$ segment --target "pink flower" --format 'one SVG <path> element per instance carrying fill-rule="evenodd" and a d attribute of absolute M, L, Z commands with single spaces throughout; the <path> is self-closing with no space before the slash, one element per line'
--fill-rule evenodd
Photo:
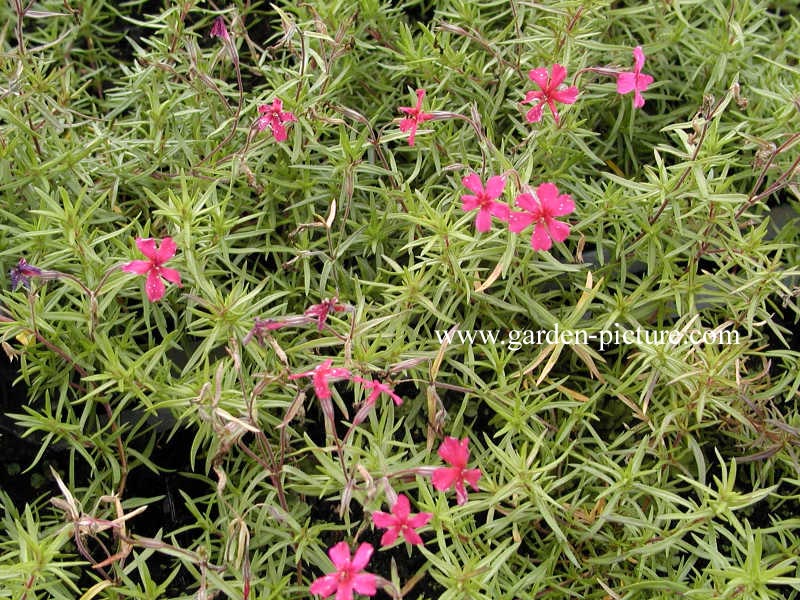
<path fill-rule="evenodd" d="M 348 378 L 352 375 L 349 370 L 344 368 L 331 368 L 332 363 L 332 359 L 327 359 L 321 364 L 314 368 L 313 370 L 297 374 L 290 375 L 288 379 L 292 380 L 304 377 L 312 377 L 315 393 L 319 399 L 326 400 L 331 398 L 331 392 L 328 384 L 330 379 L 335 378 Z"/>
<path fill-rule="evenodd" d="M 461 440 L 451 437 L 447 437 L 440 446 L 438 451 L 439 457 L 452 466 L 437 468 L 432 472 L 432 481 L 435 489 L 439 491 L 445 491 L 455 486 L 457 497 L 457 504 L 462 506 L 467 500 L 467 492 L 465 486 L 465 482 L 469 483 L 474 490 L 478 490 L 477 482 L 481 475 L 480 469 L 465 469 L 469 459 L 468 442 L 468 437 Z"/>
<path fill-rule="evenodd" d="M 645 61 L 645 57 L 640 45 L 633 49 L 634 61 L 634 70 L 631 72 L 623 72 L 618 74 L 617 81 L 617 93 L 624 94 L 634 91 L 634 97 L 633 106 L 640 109 L 646 102 L 640 93 L 647 90 L 649 86 L 655 79 L 651 76 L 646 74 L 642 74 L 641 71 Z"/>
<path fill-rule="evenodd" d="M 304 313 L 305 316 L 316 319 L 318 326 L 318 330 L 322 331 L 326 322 L 328 315 L 337 312 L 347 312 L 353 310 L 351 306 L 344 304 L 338 302 L 338 298 L 334 296 L 333 298 L 323 300 L 321 303 L 309 307 Z"/>
<path fill-rule="evenodd" d="M 529 78 L 540 87 L 540 91 L 528 91 L 523 102 L 528 103 L 536 102 L 532 108 L 526 113 L 527 122 L 539 122 L 542 117 L 544 104 L 548 104 L 557 125 L 559 121 L 559 115 L 554 102 L 559 102 L 567 104 L 572 104 L 576 101 L 579 91 L 576 87 L 572 86 L 561 89 L 559 87 L 566 77 L 566 70 L 561 64 L 554 64 L 550 75 L 546 68 L 532 69 L 529 73 Z"/>
<path fill-rule="evenodd" d="M 412 516 L 410 512 L 410 503 L 405 495 L 400 494 L 391 509 L 391 514 L 376 510 L 371 516 L 376 527 L 388 529 L 381 538 L 381 546 L 391 545 L 401 533 L 406 541 L 413 545 L 422 544 L 422 539 L 415 530 L 426 525 L 433 517 L 432 513 L 423 512 Z"/>
<path fill-rule="evenodd" d="M 256 125 L 259 131 L 269 128 L 272 132 L 275 140 L 281 142 L 287 140 L 287 133 L 284 124 L 288 122 L 296 122 L 297 120 L 293 113 L 287 111 L 283 111 L 281 98 L 275 98 L 271 106 L 264 104 L 258 106 L 259 115 Z"/>
<path fill-rule="evenodd" d="M 361 543 L 351 561 L 349 545 L 343 541 L 330 548 L 328 554 L 336 570 L 315 580 L 310 587 L 310 592 L 327 597 L 336 593 L 336 600 L 352 600 L 354 591 L 360 594 L 372 596 L 376 594 L 376 575 L 362 571 L 367 565 L 374 550 L 370 543 Z"/>
<path fill-rule="evenodd" d="M 399 110 L 409 116 L 401 120 L 399 127 L 402 132 L 410 132 L 408 140 L 409 146 L 414 146 L 416 132 L 419 124 L 423 123 L 428 120 L 432 119 L 433 115 L 422 111 L 422 101 L 426 93 L 424 89 L 416 89 L 417 102 L 415 107 L 399 107 Z"/>
<path fill-rule="evenodd" d="M 380 394 L 384 393 L 390 396 L 397 407 L 403 403 L 403 399 L 399 396 L 386 384 L 372 380 L 366 380 L 358 376 L 354 376 L 352 380 L 362 384 L 365 389 L 372 390 L 365 401 L 365 406 L 373 406 Z"/>
<path fill-rule="evenodd" d="M 181 277 L 178 271 L 162 265 L 174 256 L 177 248 L 176 244 L 171 237 L 165 237 L 161 242 L 160 246 L 156 248 L 156 240 L 152 238 L 136 238 L 136 246 L 149 260 L 135 260 L 121 266 L 121 270 L 141 275 L 147 275 L 145 288 L 148 298 L 152 302 L 160 300 L 166 291 L 162 278 L 182 288 Z"/>
<path fill-rule="evenodd" d="M 485 189 L 477 173 L 472 173 L 462 179 L 462 184 L 476 195 L 461 195 L 462 209 L 466 211 L 475 209 L 479 209 L 476 219 L 476 229 L 480 232 L 487 232 L 491 227 L 491 215 L 507 221 L 509 213 L 508 205 L 494 200 L 502 195 L 505 184 L 505 178 L 501 176 L 493 176 L 488 179 Z"/>
<path fill-rule="evenodd" d="M 561 216 L 571 213 L 575 209 L 574 202 L 569 194 L 559 194 L 557 186 L 552 183 L 544 183 L 536 188 L 536 198 L 530 193 L 523 193 L 517 196 L 515 204 L 527 212 L 511 212 L 509 219 L 509 229 L 515 233 L 519 233 L 529 225 L 534 224 L 531 240 L 531 247 L 535 250 L 549 250 L 553 244 L 551 240 L 562 242 L 568 237 L 570 228 L 568 224 L 555 220 L 554 217 Z"/>
<path fill-rule="evenodd" d="M 225 22 L 222 16 L 218 16 L 214 21 L 210 33 L 210 37 L 218 37 L 228 42 L 230 39 L 229 33 L 226 27 Z"/>

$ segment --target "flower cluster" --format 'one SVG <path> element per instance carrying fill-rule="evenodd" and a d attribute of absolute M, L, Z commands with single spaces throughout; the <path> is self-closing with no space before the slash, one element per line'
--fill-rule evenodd
<path fill-rule="evenodd" d="M 508 205 L 496 200 L 502 196 L 505 185 L 505 178 L 498 176 L 491 176 L 484 187 L 477 174 L 473 173 L 463 178 L 462 182 L 473 194 L 462 195 L 462 209 L 467 210 L 479 209 L 476 218 L 476 229 L 483 233 L 490 229 L 492 216 L 508 223 L 509 230 L 515 233 L 520 233 L 532 224 L 531 247 L 535 250 L 550 250 L 553 241 L 563 242 L 569 234 L 569 225 L 554 218 L 564 216 L 574 211 L 575 206 L 570 194 L 560 194 L 556 185 L 552 183 L 543 183 L 536 188 L 535 194 L 530 191 L 526 191 L 517 195 L 515 202 L 520 211 L 512 211 Z"/>
<path fill-rule="evenodd" d="M 507 223 L 510 232 L 519 233 L 533 225 L 530 244 L 534 250 L 549 250 L 554 242 L 562 242 L 569 236 L 570 225 L 555 219 L 572 213 L 575 209 L 574 201 L 569 194 L 560 193 L 557 186 L 551 182 L 542 183 L 534 190 L 524 189 L 516 196 L 515 203 L 517 210 L 498 200 L 504 192 L 506 181 L 504 176 L 490 176 L 485 185 L 474 171 L 462 179 L 463 185 L 472 193 L 461 195 L 462 209 L 466 211 L 477 210 L 475 225 L 478 232 L 490 231 L 493 217 Z M 577 87 L 563 85 L 567 75 L 567 68 L 557 63 L 550 68 L 537 68 L 529 71 L 529 77 L 540 89 L 527 92 L 522 103 L 533 105 L 526 113 L 526 121 L 536 123 L 542 120 L 544 107 L 548 107 L 556 124 L 560 124 L 560 116 L 555 103 L 574 104 L 580 92 Z M 634 108 L 641 108 L 644 104 L 642 93 L 654 81 L 653 77 L 642 73 L 645 57 L 641 47 L 637 46 L 633 51 L 635 69 L 631 72 L 602 70 L 604 73 L 617 75 L 617 93 L 624 94 L 634 91 Z M 417 89 L 417 106 L 398 108 L 407 116 L 400 121 L 400 131 L 409 133 L 408 144 L 413 147 L 418 125 L 433 118 L 433 114 L 422 112 L 422 101 L 425 95 L 425 89 Z"/>

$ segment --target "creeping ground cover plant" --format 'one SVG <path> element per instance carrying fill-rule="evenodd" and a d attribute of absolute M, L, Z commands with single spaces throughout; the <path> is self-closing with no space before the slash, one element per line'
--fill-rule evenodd
<path fill-rule="evenodd" d="M 800 598 L 800 309 L 800 76 L 800 25 L 794 5 L 783 2 L 460 2 L 255 2 L 14 0 L 3 5 L 0 98 L 0 402 L 0 598 L 475 599 Z"/>

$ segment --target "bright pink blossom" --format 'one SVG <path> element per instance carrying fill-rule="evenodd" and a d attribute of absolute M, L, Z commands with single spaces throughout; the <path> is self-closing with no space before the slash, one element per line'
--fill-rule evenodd
<path fill-rule="evenodd" d="M 229 33 L 226 27 L 225 22 L 222 16 L 218 16 L 214 21 L 210 33 L 210 37 L 218 37 L 228 42 L 230 39 Z"/>
<path fill-rule="evenodd" d="M 146 256 L 148 260 L 135 260 L 121 266 L 121 270 L 141 275 L 147 274 L 145 288 L 149 301 L 154 302 L 159 300 L 164 296 L 165 288 L 162 278 L 182 288 L 181 277 L 178 271 L 162 265 L 174 256 L 177 249 L 176 245 L 171 237 L 166 237 L 161 242 L 160 246 L 156 247 L 156 240 L 152 238 L 136 238 L 136 244 L 140 251 Z"/>
<path fill-rule="evenodd" d="M 529 78 L 541 89 L 527 92 L 523 103 L 536 103 L 526 114 L 527 122 L 539 122 L 542 117 L 544 105 L 548 105 L 554 117 L 555 123 L 559 124 L 559 115 L 554 102 L 560 102 L 566 104 L 574 104 L 580 91 L 574 86 L 559 89 L 566 77 L 567 71 L 561 64 L 554 64 L 550 74 L 546 68 L 532 69 L 529 73 Z"/>
<path fill-rule="evenodd" d="M 624 94 L 634 91 L 634 96 L 633 107 L 640 108 L 646 103 L 641 93 L 647 90 L 649 86 L 655 80 L 651 75 L 640 73 L 645 61 L 645 56 L 640 45 L 633 49 L 634 61 L 634 70 L 631 72 L 623 72 L 618 74 L 617 81 L 617 93 Z"/>
<path fill-rule="evenodd" d="M 317 320 L 318 330 L 322 331 L 329 315 L 338 312 L 347 312 L 353 310 L 351 306 L 344 304 L 338 302 L 338 298 L 334 296 L 333 298 L 326 299 L 321 302 L 306 309 L 303 315 Z"/>
<path fill-rule="evenodd" d="M 372 596 L 377 592 L 377 583 L 376 576 L 363 570 L 369 561 L 374 549 L 369 543 L 361 543 L 351 560 L 349 545 L 343 541 L 330 548 L 328 552 L 329 557 L 335 568 L 335 572 L 323 576 L 315 580 L 310 587 L 310 593 L 327 597 L 336 593 L 336 600 L 352 600 L 354 591 L 360 594 Z"/>
<path fill-rule="evenodd" d="M 397 538 L 401 534 L 407 542 L 413 545 L 422 544 L 422 539 L 415 530 L 426 525 L 433 517 L 432 513 L 423 512 L 414 515 L 410 515 L 410 504 L 406 495 L 400 494 L 391 509 L 391 514 L 380 511 L 372 513 L 373 522 L 376 527 L 388 529 L 381 538 L 381 546 L 391 545 Z"/>
<path fill-rule="evenodd" d="M 561 242 L 567 238 L 570 229 L 568 224 L 558 221 L 554 217 L 566 215 L 574 211 L 575 206 L 570 194 L 560 194 L 556 185 L 552 183 L 544 183 L 536 188 L 536 196 L 530 193 L 523 193 L 517 196 L 516 204 L 526 212 L 511 212 L 509 218 L 509 229 L 515 233 L 519 233 L 529 225 L 534 224 L 531 240 L 531 247 L 535 250 L 549 250 L 552 245 L 552 241 Z"/>
<path fill-rule="evenodd" d="M 331 398 L 331 391 L 329 387 L 329 379 L 349 378 L 351 374 L 349 370 L 344 368 L 332 367 L 332 359 L 328 359 L 313 369 L 309 371 L 297 374 L 293 374 L 288 377 L 292 380 L 305 377 L 311 377 L 312 379 L 316 395 L 319 399 L 326 400 Z"/>
<path fill-rule="evenodd" d="M 423 123 L 428 120 L 432 119 L 433 115 L 422 111 L 422 102 L 426 92 L 423 88 L 416 90 L 417 100 L 415 107 L 399 107 L 399 110 L 409 116 L 401 120 L 399 127 L 402 132 L 409 132 L 409 136 L 408 140 L 409 146 L 414 146 L 416 132 L 419 124 Z"/>
<path fill-rule="evenodd" d="M 403 402 L 403 399 L 394 392 L 387 384 L 377 381 L 364 379 L 358 376 L 355 376 L 351 379 L 361 384 L 366 389 L 371 390 L 369 395 L 365 401 L 365 406 L 373 406 L 380 394 L 384 393 L 390 396 L 396 405 L 400 406 Z"/>
<path fill-rule="evenodd" d="M 292 112 L 283 110 L 282 101 L 280 98 L 275 98 L 271 106 L 266 104 L 258 106 L 259 115 L 256 125 L 259 131 L 269 128 L 272 132 L 275 140 L 279 142 L 285 141 L 287 138 L 285 123 L 298 121 Z"/>
<path fill-rule="evenodd" d="M 478 490 L 477 482 L 481 475 L 480 468 L 465 469 L 469 459 L 468 442 L 468 437 L 461 440 L 448 436 L 439 447 L 438 453 L 441 458 L 452 466 L 437 468 L 432 472 L 432 482 L 436 490 L 443 491 L 455 487 L 457 498 L 457 504 L 462 505 L 467 501 L 467 492 L 465 486 L 465 482 L 469 483 L 474 490 Z"/>
<path fill-rule="evenodd" d="M 495 201 L 502 195 L 505 184 L 505 178 L 501 176 L 494 176 L 489 178 L 484 188 L 479 176 L 474 172 L 462 179 L 462 184 L 475 194 L 473 195 L 461 195 L 462 209 L 466 211 L 479 209 L 476 219 L 476 229 L 480 232 L 487 232 L 491 227 L 491 219 L 492 215 L 504 221 L 508 219 L 509 209 L 507 204 Z"/>

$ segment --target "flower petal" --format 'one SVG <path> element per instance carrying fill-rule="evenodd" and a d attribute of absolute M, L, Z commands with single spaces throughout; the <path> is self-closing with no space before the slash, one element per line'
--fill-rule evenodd
<path fill-rule="evenodd" d="M 410 503 L 408 499 L 404 494 L 400 494 L 397 499 L 391 510 L 393 515 L 401 522 L 405 522 L 407 520 L 410 513 Z"/>
<path fill-rule="evenodd" d="M 391 526 L 382 536 L 380 542 L 382 547 L 388 546 L 394 543 L 398 537 L 398 533 L 400 528 L 397 526 Z"/>
<path fill-rule="evenodd" d="M 450 467 L 440 467 L 433 471 L 432 476 L 432 482 L 435 489 L 439 491 L 446 491 L 455 484 L 459 477 L 460 470 L 458 468 Z"/>
<path fill-rule="evenodd" d="M 354 570 L 359 571 L 364 569 L 369 561 L 374 551 L 374 550 L 371 544 L 365 542 L 360 544 L 356 551 L 351 564 Z"/>
<path fill-rule="evenodd" d="M 550 76 L 547 68 L 541 68 L 533 69 L 529 71 L 529 78 L 541 88 L 544 89 L 548 86 L 547 85 Z"/>
<path fill-rule="evenodd" d="M 563 242 L 568 237 L 570 229 L 569 224 L 551 219 L 547 219 L 547 224 L 551 238 L 557 242 Z"/>
<path fill-rule="evenodd" d="M 422 545 L 423 541 L 419 534 L 415 530 L 406 527 L 403 531 L 403 536 L 405 540 L 409 543 L 413 545 Z"/>
<path fill-rule="evenodd" d="M 340 581 L 336 592 L 335 600 L 353 600 L 353 582 L 350 580 Z"/>
<path fill-rule="evenodd" d="M 572 87 L 572 86 L 561 90 L 557 90 L 552 93 L 551 97 L 555 100 L 565 104 L 571 104 L 575 103 L 579 94 L 579 91 L 577 87 Z"/>
<path fill-rule="evenodd" d="M 456 467 L 462 468 L 466 465 L 469 456 L 468 445 L 468 438 L 459 439 L 447 436 L 440 446 L 437 453 L 444 461 Z"/>
<path fill-rule="evenodd" d="M 467 492 L 465 488 L 463 480 L 458 480 L 455 486 L 457 502 L 458 505 L 462 505 L 467 502 L 468 497 Z"/>
<path fill-rule="evenodd" d="M 478 213 L 476 217 L 476 227 L 477 231 L 485 233 L 491 229 L 491 215 L 489 211 L 482 208 Z"/>
<path fill-rule="evenodd" d="M 468 189 L 476 194 L 481 194 L 484 190 L 484 188 L 480 178 L 477 174 L 473 172 L 466 176 L 462 180 L 462 184 Z"/>
<path fill-rule="evenodd" d="M 617 93 L 624 94 L 634 90 L 636 86 L 636 75 L 632 72 L 623 72 L 618 74 L 617 79 Z"/>
<path fill-rule="evenodd" d="M 462 210 L 469 211 L 479 207 L 478 198 L 474 195 L 461 195 L 462 205 Z"/>
<path fill-rule="evenodd" d="M 371 596 L 376 594 L 376 575 L 369 573 L 357 573 L 353 579 L 353 587 L 357 593 Z"/>
<path fill-rule="evenodd" d="M 474 469 L 468 469 L 463 472 L 463 479 L 471 485 L 473 489 L 477 491 L 479 488 L 477 483 L 482 474 L 480 469 L 476 468 Z"/>
<path fill-rule="evenodd" d="M 375 526 L 379 528 L 386 528 L 391 527 L 397 524 L 397 519 L 394 515 L 381 511 L 376 511 L 372 513 L 372 519 Z"/>
<path fill-rule="evenodd" d="M 277 142 L 284 142 L 287 138 L 287 132 L 285 127 L 281 123 L 277 121 L 272 121 L 272 130 L 274 138 Z"/>
<path fill-rule="evenodd" d="M 135 260 L 121 266 L 120 269 L 123 271 L 137 274 L 142 275 L 148 272 L 152 268 L 152 264 L 150 261 L 140 260 Z"/>
<path fill-rule="evenodd" d="M 493 201 L 490 206 L 489 211 L 492 215 L 504 221 L 508 221 L 510 210 L 508 205 L 504 203 Z"/>
<path fill-rule="evenodd" d="M 177 270 L 169 268 L 164 267 L 160 267 L 159 272 L 161 276 L 177 286 L 182 287 L 181 278 L 180 274 Z"/>
<path fill-rule="evenodd" d="M 526 114 L 526 120 L 531 123 L 536 122 L 540 122 L 542 117 L 543 109 L 543 102 L 540 103 L 528 110 Z"/>
<path fill-rule="evenodd" d="M 505 178 L 501 176 L 493 176 L 488 179 L 485 187 L 485 191 L 488 198 L 493 199 L 499 198 L 502 194 L 506 183 Z"/>
<path fill-rule="evenodd" d="M 175 255 L 177 249 L 177 245 L 171 237 L 163 238 L 159 247 L 152 259 L 158 264 L 162 264 L 166 262 Z"/>
<path fill-rule="evenodd" d="M 152 260 L 156 258 L 156 240 L 153 238 L 136 238 L 135 242 L 139 250 L 148 258 Z"/>
<path fill-rule="evenodd" d="M 558 86 L 562 84 L 566 77 L 567 71 L 565 67 L 557 63 L 553 65 L 550 79 L 549 84 L 550 90 L 555 90 Z"/>
<path fill-rule="evenodd" d="M 324 597 L 327 597 L 333 594 L 336 590 L 338 586 L 338 578 L 337 574 L 328 574 L 317 579 L 312 583 L 309 590 L 311 594 L 318 594 Z"/>
<path fill-rule="evenodd" d="M 552 242 L 544 225 L 537 223 L 534 228 L 531 239 L 531 247 L 535 250 L 548 250 L 552 247 Z"/>
<path fill-rule="evenodd" d="M 634 61 L 634 69 L 636 73 L 640 72 L 644 64 L 645 60 L 645 56 L 642 50 L 641 46 L 636 46 L 633 51 Z"/>
<path fill-rule="evenodd" d="M 341 541 L 329 549 L 328 554 L 331 561 L 336 569 L 339 570 L 347 567 L 350 563 L 350 550 L 347 542 Z"/>
<path fill-rule="evenodd" d="M 525 212 L 515 212 L 511 211 L 509 215 L 508 222 L 510 231 L 514 233 L 519 233 L 522 231 L 532 223 L 537 220 L 532 214 Z"/>
<path fill-rule="evenodd" d="M 555 200 L 546 206 L 546 209 L 549 215 L 554 217 L 566 215 L 572 213 L 575 209 L 575 205 L 572 197 L 568 194 L 559 194 Z"/>
<path fill-rule="evenodd" d="M 416 529 L 424 526 L 428 524 L 433 517 L 432 513 L 423 512 L 415 515 L 407 520 L 407 526 L 413 529 Z"/>
<path fill-rule="evenodd" d="M 164 295 L 165 291 L 165 287 L 155 268 L 148 271 L 145 286 L 145 290 L 149 300 L 155 302 L 161 299 Z"/>

